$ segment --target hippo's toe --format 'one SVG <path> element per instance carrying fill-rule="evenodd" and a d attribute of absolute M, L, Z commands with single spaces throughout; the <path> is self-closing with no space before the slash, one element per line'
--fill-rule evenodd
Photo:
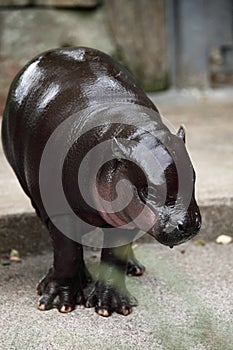
<path fill-rule="evenodd" d="M 50 269 L 47 275 L 41 280 L 37 286 L 37 292 L 40 297 L 37 304 L 39 310 L 43 311 L 48 310 L 53 308 L 57 308 L 60 312 L 65 313 L 71 312 L 75 308 L 75 304 L 84 305 L 84 298 L 82 290 L 79 286 L 77 282 L 79 278 L 67 279 L 65 281 L 59 280 L 59 281 L 54 278 L 53 269 Z"/>
<path fill-rule="evenodd" d="M 132 276 L 140 276 L 144 273 L 145 269 L 145 265 L 144 267 L 135 257 L 133 259 L 129 259 L 127 265 L 127 275 Z"/>
<path fill-rule="evenodd" d="M 137 300 L 131 295 L 129 293 L 126 289 L 122 290 L 118 290 L 114 287 L 107 283 L 99 281 L 97 281 L 94 288 L 87 299 L 86 303 L 86 307 L 95 307 L 95 311 L 100 315 L 106 317 L 110 316 L 114 312 L 121 314 L 125 316 L 129 315 L 132 311 L 132 307 L 137 305 Z"/>

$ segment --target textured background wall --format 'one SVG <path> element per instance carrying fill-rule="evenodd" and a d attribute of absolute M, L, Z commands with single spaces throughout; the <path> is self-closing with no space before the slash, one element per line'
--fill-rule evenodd
<path fill-rule="evenodd" d="M 1 115 L 10 83 L 15 75 L 24 64 L 41 52 L 52 48 L 68 46 L 89 46 L 105 51 L 120 61 L 130 69 L 145 89 L 152 91 L 165 89 L 167 85 L 166 35 L 165 30 L 165 11 L 164 0 L 113 0 L 109 1 L 89 0 L 0 0 L 0 115 Z"/>
<path fill-rule="evenodd" d="M 26 6 L 30 5 L 34 6 L 39 5 L 52 6 L 56 6 L 69 7 L 67 6 L 74 7 L 80 7 L 89 8 L 97 6 L 101 1 L 99 0 L 0 0 L 0 5 L 3 6 Z"/>

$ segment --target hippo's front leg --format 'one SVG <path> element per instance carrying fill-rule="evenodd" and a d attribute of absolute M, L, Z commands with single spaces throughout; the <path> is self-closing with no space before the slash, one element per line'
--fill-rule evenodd
<path fill-rule="evenodd" d="M 63 235 L 52 223 L 48 224 L 49 229 L 52 240 L 54 251 L 54 264 L 45 277 L 41 279 L 37 287 L 37 292 L 40 296 L 38 303 L 38 308 L 42 311 L 56 307 L 61 312 L 69 312 L 73 310 L 76 304 L 84 304 L 83 289 L 90 278 L 83 259 L 83 249 L 81 245 Z"/>
<path fill-rule="evenodd" d="M 114 311 L 125 316 L 131 313 L 132 307 L 137 305 L 137 301 L 127 290 L 125 284 L 125 278 L 127 267 L 130 245 L 126 245 L 114 248 L 103 248 L 102 251 L 99 278 L 88 298 L 86 304 L 87 307 L 95 307 L 96 312 L 100 315 L 105 317 L 110 316 Z"/>

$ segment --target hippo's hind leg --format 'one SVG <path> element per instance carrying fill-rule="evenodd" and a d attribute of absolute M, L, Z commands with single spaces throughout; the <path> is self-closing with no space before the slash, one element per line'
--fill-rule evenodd
<path fill-rule="evenodd" d="M 87 270 L 83 258 L 83 250 L 82 245 L 70 239 L 60 232 L 50 221 L 48 226 L 52 240 L 54 252 L 54 262 L 53 266 L 45 277 L 41 279 L 37 287 L 37 292 L 40 296 L 38 303 L 38 308 L 43 311 L 56 307 L 61 312 L 69 312 L 73 310 L 76 304 L 84 304 L 83 289 L 90 280 L 90 275 Z M 71 221 L 70 223 L 70 230 L 75 229 Z"/>
<path fill-rule="evenodd" d="M 133 243 L 129 243 L 128 246 L 129 246 L 128 251 L 128 259 L 126 271 L 126 274 L 130 276 L 140 276 L 144 273 L 145 269 L 145 268 L 136 258 L 134 254 L 133 247 Z M 127 232 L 127 235 L 131 242 L 133 242 L 135 238 L 138 235 L 139 231 L 138 229 L 134 229 Z"/>
<path fill-rule="evenodd" d="M 111 313 L 116 312 L 125 316 L 131 313 L 133 306 L 137 305 L 136 299 L 127 291 L 125 283 L 125 278 L 130 247 L 129 244 L 114 248 L 103 248 L 102 251 L 99 278 L 88 298 L 86 304 L 87 307 L 95 307 L 96 312 L 100 315 L 106 317 L 111 315 Z"/>
<path fill-rule="evenodd" d="M 140 276 L 144 273 L 145 269 L 145 268 L 136 258 L 134 254 L 132 244 L 129 244 L 129 253 L 127 267 L 127 275 L 132 276 Z"/>

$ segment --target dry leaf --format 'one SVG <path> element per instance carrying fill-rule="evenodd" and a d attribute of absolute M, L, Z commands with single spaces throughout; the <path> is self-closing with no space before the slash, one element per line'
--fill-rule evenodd
<path fill-rule="evenodd" d="M 9 260 L 13 262 L 21 262 L 20 256 L 18 251 L 14 249 L 12 249 L 9 257 Z"/>

